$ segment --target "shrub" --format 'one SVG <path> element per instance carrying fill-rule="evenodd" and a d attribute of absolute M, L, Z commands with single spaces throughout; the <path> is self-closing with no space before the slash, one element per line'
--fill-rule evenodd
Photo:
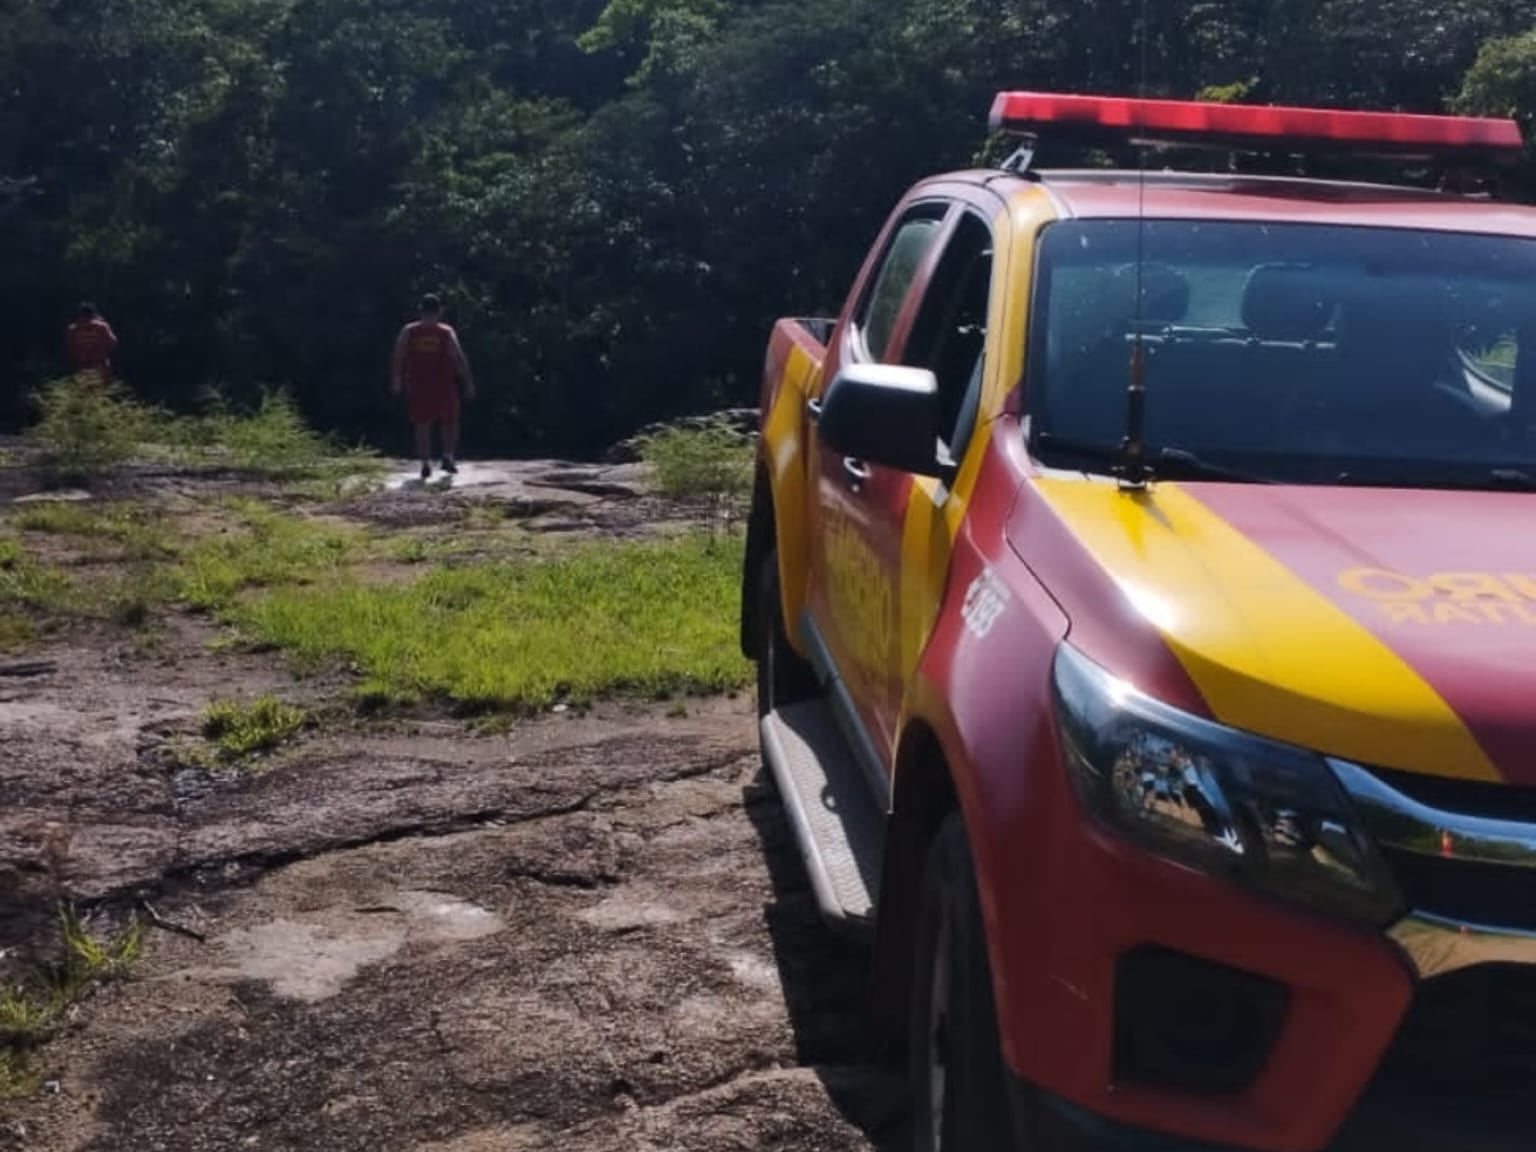
<path fill-rule="evenodd" d="M 319 468 L 334 452 L 327 439 L 306 424 L 297 406 L 285 392 L 265 392 L 257 408 L 249 414 L 237 416 L 218 410 L 203 419 L 202 440 L 221 449 L 230 465 L 242 471 L 267 475 Z"/>
<path fill-rule="evenodd" d="M 153 421 L 152 411 L 134 401 L 120 384 L 83 376 L 62 378 L 46 384 L 34 398 L 40 417 L 27 435 L 40 449 L 43 465 L 68 482 L 88 482 L 110 472 L 133 458 Z"/>
<path fill-rule="evenodd" d="M 640 442 L 640 456 L 653 469 L 658 486 L 665 495 L 676 499 L 707 498 L 728 502 L 743 500 L 751 488 L 753 464 L 751 441 L 736 430 L 720 423 L 709 423 L 696 427 L 673 427 L 647 437 Z"/>

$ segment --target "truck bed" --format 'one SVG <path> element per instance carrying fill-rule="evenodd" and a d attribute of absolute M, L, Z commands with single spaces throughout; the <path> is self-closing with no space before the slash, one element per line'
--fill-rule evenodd
<path fill-rule="evenodd" d="M 787 383 L 794 387 L 803 383 L 808 370 L 819 370 L 826 356 L 827 346 L 835 330 L 837 322 L 835 318 L 807 317 L 785 317 L 776 321 L 771 336 L 760 396 L 760 409 L 765 415 L 770 411 L 778 389 Z M 790 371 L 793 361 L 797 361 L 794 373 Z"/>
<path fill-rule="evenodd" d="M 836 318 L 814 317 L 803 317 L 801 318 L 789 318 L 780 322 L 785 324 L 799 327 L 820 349 L 824 350 L 831 338 L 837 322 Z"/>

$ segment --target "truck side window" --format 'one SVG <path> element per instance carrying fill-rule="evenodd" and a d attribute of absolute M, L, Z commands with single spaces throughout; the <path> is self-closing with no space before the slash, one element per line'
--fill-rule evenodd
<path fill-rule="evenodd" d="M 941 424 L 935 432 L 954 456 L 962 453 L 975 427 L 980 401 L 993 260 L 993 241 L 990 226 L 978 216 L 968 212 L 961 217 L 926 290 L 903 355 L 904 364 L 933 370 L 938 382 L 941 404 Z"/>
<path fill-rule="evenodd" d="M 944 212 L 944 205 L 924 205 L 918 207 L 896 230 L 861 308 L 859 324 L 869 356 L 876 361 L 883 361 L 905 299 L 924 257 L 938 234 Z"/>

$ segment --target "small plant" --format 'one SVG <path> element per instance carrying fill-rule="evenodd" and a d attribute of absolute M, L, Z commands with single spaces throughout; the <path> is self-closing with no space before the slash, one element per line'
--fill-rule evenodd
<path fill-rule="evenodd" d="M 143 929 L 136 916 L 119 930 L 102 935 L 94 932 L 67 903 L 59 910 L 57 955 L 16 982 L 0 987 L 0 1100 L 32 1090 L 37 1080 L 32 1058 L 33 1052 L 60 1032 L 69 1019 L 70 1009 L 102 982 L 122 977 L 142 953 Z"/>
<path fill-rule="evenodd" d="M 205 709 L 202 731 L 204 737 L 216 746 L 221 757 L 228 761 L 244 760 L 261 753 L 271 751 L 291 739 L 309 723 L 309 714 L 303 709 L 285 703 L 268 694 L 246 704 L 229 701 L 216 701 Z"/>
<path fill-rule="evenodd" d="M 26 1057 L 26 1053 L 9 1047 L 0 1042 L 0 1101 L 22 1097 L 35 1091 L 39 1079 Z"/>
<path fill-rule="evenodd" d="M 394 550 L 394 559 L 403 564 L 413 565 L 425 563 L 429 559 L 430 551 L 428 543 L 420 537 L 412 536 L 401 540 Z"/>
<path fill-rule="evenodd" d="M 46 1036 L 54 1024 L 55 1014 L 48 998 L 22 984 L 0 989 L 0 1043 L 34 1043 Z"/>
<path fill-rule="evenodd" d="M 106 601 L 109 617 L 120 626 L 136 630 L 145 628 L 154 620 L 156 607 L 171 599 L 174 593 L 172 583 L 164 573 L 146 564 L 122 580 L 112 589 Z"/>
<path fill-rule="evenodd" d="M 67 574 L 39 562 L 14 541 L 0 539 L 0 613 L 22 610 L 57 616 L 82 614 L 86 609 L 81 590 Z"/>
<path fill-rule="evenodd" d="M 43 465 L 65 482 L 87 483 L 109 473 L 133 458 L 153 421 L 151 411 L 134 400 L 120 384 L 81 377 L 67 377 L 47 383 L 34 399 L 40 418 L 26 435 L 39 447 Z"/>
<path fill-rule="evenodd" d="M 749 439 L 724 423 L 712 422 L 699 427 L 669 428 L 642 439 L 639 446 L 641 457 L 652 469 L 659 489 L 666 496 L 679 500 L 702 499 L 713 503 L 728 523 L 736 518 L 751 489 L 753 469 L 752 447 Z"/>
<path fill-rule="evenodd" d="M 0 610 L 0 654 L 16 652 L 27 648 L 37 641 L 38 634 L 37 624 L 20 613 Z"/>
<path fill-rule="evenodd" d="M 135 916 L 123 930 L 104 938 L 97 936 L 86 927 L 72 908 L 66 906 L 60 910 L 60 931 L 63 950 L 60 966 L 63 990 L 73 998 L 86 986 L 95 981 L 120 977 L 142 953 L 143 927 Z"/>

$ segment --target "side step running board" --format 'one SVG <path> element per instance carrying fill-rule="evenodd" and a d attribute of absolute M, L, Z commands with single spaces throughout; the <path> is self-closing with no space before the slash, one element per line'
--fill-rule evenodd
<path fill-rule="evenodd" d="M 871 929 L 883 848 L 884 820 L 827 704 L 818 698 L 776 709 L 760 721 L 764 760 L 776 783 L 803 858 L 822 915 L 834 927 L 860 933 Z"/>

